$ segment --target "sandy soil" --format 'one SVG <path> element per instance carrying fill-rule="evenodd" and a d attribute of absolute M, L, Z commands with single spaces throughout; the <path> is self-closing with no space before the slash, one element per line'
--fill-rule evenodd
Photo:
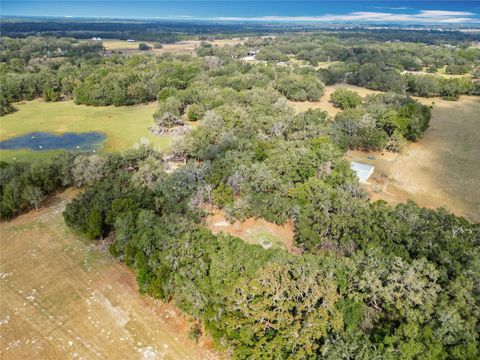
<path fill-rule="evenodd" d="M 361 96 L 364 97 L 370 94 L 377 94 L 382 92 L 371 90 L 353 85 L 345 84 L 337 84 L 335 85 L 325 86 L 324 94 L 322 96 L 319 101 L 313 102 L 308 101 L 302 102 L 297 102 L 289 101 L 289 103 L 295 110 L 298 113 L 306 111 L 311 108 L 317 109 L 317 108 L 321 109 L 325 111 L 333 118 L 337 113 L 341 112 L 341 109 L 334 107 L 330 100 L 331 95 L 334 90 L 340 87 L 355 91 Z"/>
<path fill-rule="evenodd" d="M 187 332 L 190 326 L 189 321 L 171 304 L 167 304 L 139 294 L 133 272 L 79 236 L 73 233 L 65 226 L 61 213 L 66 203 L 74 196 L 74 192 L 70 190 L 53 198 L 46 207 L 21 216 L 8 223 L 1 223 L 0 304 L 0 356 L 2 360 L 17 359 L 217 359 L 218 355 L 211 351 L 211 343 L 204 335 L 198 345 L 187 339 Z"/>
<path fill-rule="evenodd" d="M 430 127 L 418 142 L 409 144 L 401 154 L 382 153 L 367 153 L 359 151 L 350 151 L 346 156 L 351 160 L 367 163 L 375 166 L 375 170 L 367 186 L 372 194 L 372 200 L 382 199 L 392 203 L 405 202 L 408 198 L 416 201 L 419 205 L 431 208 L 444 207 L 456 214 L 464 216 L 475 221 L 480 221 L 480 115 L 480 97 L 463 96 L 460 101 L 453 102 L 436 98 L 430 99 L 418 98 L 422 103 L 434 105 Z M 369 160 L 368 156 L 376 156 L 376 160 Z"/>
<path fill-rule="evenodd" d="M 205 220 L 207 227 L 215 234 L 223 232 L 240 238 L 250 244 L 260 245 L 265 248 L 277 247 L 286 249 L 293 253 L 298 253 L 298 249 L 294 247 L 294 226 L 292 221 L 289 221 L 283 225 L 274 224 L 262 219 L 249 218 L 241 222 L 237 221 L 232 223 L 228 222 L 222 212 L 215 208 Z"/>

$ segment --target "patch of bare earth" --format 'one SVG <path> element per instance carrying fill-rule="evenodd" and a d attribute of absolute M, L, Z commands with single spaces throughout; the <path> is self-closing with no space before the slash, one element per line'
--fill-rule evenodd
<path fill-rule="evenodd" d="M 133 272 L 77 234 L 72 233 L 63 222 L 62 212 L 66 204 L 76 194 L 71 189 L 51 199 L 42 209 L 25 214 L 12 221 L 1 223 L 0 282 L 0 356 L 2 360 L 17 359 L 218 359 L 218 354 L 214 353 L 209 339 L 204 335 L 197 345 L 188 339 L 189 320 L 174 306 L 139 294 Z"/>
<path fill-rule="evenodd" d="M 368 153 L 360 151 L 349 151 L 346 157 L 352 160 L 374 165 L 375 170 L 367 185 L 372 195 L 372 200 L 382 199 L 393 204 L 412 199 L 422 206 L 432 208 L 444 207 L 455 214 L 464 216 L 474 221 L 480 221 L 480 97 L 464 96 L 458 101 L 448 101 L 436 98 L 432 99 L 417 98 L 424 104 L 434 104 L 430 126 L 418 142 L 409 144 L 401 154 L 382 153 Z M 368 159 L 369 156 L 375 156 L 375 160 Z"/>
<path fill-rule="evenodd" d="M 267 221 L 263 219 L 249 218 L 243 221 L 239 221 L 229 222 L 220 209 L 213 209 L 205 219 L 206 226 L 215 234 L 224 233 L 240 238 L 249 244 L 259 245 L 265 248 L 277 247 L 278 248 L 283 248 L 297 255 L 301 251 L 294 246 L 294 238 L 295 234 L 293 221 L 289 220 L 284 225 L 278 225 Z"/>

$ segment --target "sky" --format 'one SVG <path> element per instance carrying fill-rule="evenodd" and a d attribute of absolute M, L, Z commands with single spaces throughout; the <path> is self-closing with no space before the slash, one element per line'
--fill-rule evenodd
<path fill-rule="evenodd" d="M 100 1 L 78 0 L 48 1 L 38 0 L 0 0 L 0 12 L 2 16 L 12 15 L 70 17 L 117 18 L 147 18 L 192 19 L 231 21 L 303 21 L 323 23 L 376 23 L 437 24 L 480 24 L 480 1 L 379 1 L 325 1 L 321 0 L 299 1 L 281 1 L 277 0 L 263 1 L 242 1 L 234 0 L 212 1 L 160 1 L 104 0 Z"/>

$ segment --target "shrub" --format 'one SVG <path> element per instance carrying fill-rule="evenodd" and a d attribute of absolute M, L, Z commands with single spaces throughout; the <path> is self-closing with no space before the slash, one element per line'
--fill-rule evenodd
<path fill-rule="evenodd" d="M 150 48 L 152 47 L 145 43 L 140 43 L 138 48 L 140 49 L 138 50 L 145 51 L 152 49 Z"/>
<path fill-rule="evenodd" d="M 338 88 L 332 93 L 330 98 L 332 103 L 337 107 L 342 109 L 346 109 L 353 108 L 361 104 L 362 100 L 361 96 L 357 93 L 353 91 L 343 88 Z"/>

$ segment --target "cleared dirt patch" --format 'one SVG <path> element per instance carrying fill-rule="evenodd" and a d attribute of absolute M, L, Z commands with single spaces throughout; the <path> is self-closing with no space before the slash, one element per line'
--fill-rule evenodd
<path fill-rule="evenodd" d="M 228 222 L 224 215 L 220 210 L 217 209 L 212 211 L 210 215 L 205 218 L 207 227 L 215 234 L 223 232 L 240 238 L 249 244 L 259 245 L 266 249 L 271 248 L 282 248 L 294 253 L 299 251 L 294 246 L 294 226 L 292 220 L 283 225 L 278 225 L 267 221 L 263 219 L 259 219 L 249 218 L 241 222 L 237 221 L 232 223 Z"/>
<path fill-rule="evenodd" d="M 320 109 L 327 112 L 332 118 L 338 113 L 342 111 L 341 109 L 334 107 L 330 101 L 330 97 L 333 91 L 338 88 L 345 88 L 357 92 L 360 96 L 364 97 L 370 94 L 377 94 L 382 92 L 371 90 L 353 85 L 345 84 L 334 84 L 336 85 L 325 86 L 325 90 L 322 96 L 319 101 L 313 102 L 309 101 L 301 102 L 297 102 L 289 101 L 289 104 L 294 108 L 296 113 L 304 112 L 311 108 L 316 109 Z"/>
<path fill-rule="evenodd" d="M 418 142 L 409 144 L 401 154 L 377 153 L 367 153 L 359 151 L 350 151 L 346 156 L 351 160 L 367 163 L 375 166 L 375 171 L 367 186 L 371 190 L 373 200 L 382 199 L 392 203 L 405 202 L 408 198 L 416 201 L 419 205 L 431 208 L 445 207 L 450 211 L 459 215 L 465 216 L 474 221 L 480 221 L 480 97 L 463 96 L 460 100 L 455 102 L 438 99 L 417 98 L 421 102 L 428 105 L 434 103 L 430 127 Z M 368 159 L 369 156 L 375 156 L 375 160 Z"/>
<path fill-rule="evenodd" d="M 61 214 L 66 204 L 75 194 L 70 190 L 55 197 L 41 210 L 26 214 L 8 223 L 1 223 L 0 306 L 0 356 L 1 360 L 14 359 L 93 359 L 217 359 L 217 355 L 210 350 L 211 344 L 204 336 L 198 346 L 186 338 L 189 322 L 174 306 L 138 294 L 134 273 L 68 229 L 65 225 Z"/>

